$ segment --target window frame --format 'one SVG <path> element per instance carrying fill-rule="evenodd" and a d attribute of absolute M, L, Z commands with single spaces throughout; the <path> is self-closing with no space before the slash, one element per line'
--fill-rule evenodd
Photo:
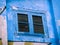
<path fill-rule="evenodd" d="M 36 30 L 35 30 L 35 26 L 37 25 L 38 26 L 40 27 L 40 26 L 43 26 L 43 19 L 42 19 L 42 16 L 32 15 L 32 20 L 33 20 L 33 29 L 34 29 L 34 33 L 36 33 L 36 34 L 44 34 L 44 27 L 42 27 L 43 28 L 43 32 L 42 33 L 39 33 L 39 32 L 35 32 Z M 36 18 L 39 17 L 39 18 L 41 17 L 41 22 L 38 23 L 34 22 L 34 17 L 36 17 Z M 41 23 L 39 24 L 39 23 Z M 38 24 L 38 25 L 37 25 Z"/>
<path fill-rule="evenodd" d="M 41 14 L 41 13 L 31 13 L 32 16 L 42 16 L 43 28 L 46 28 L 44 27 L 44 13 Z M 35 35 L 39 35 L 44 37 L 45 34 L 45 31 L 44 31 L 44 34 L 42 34 L 40 33 L 38 34 L 38 33 L 35 33 L 33 32 L 33 34 L 35 34 Z M 32 18 L 32 23 L 33 23 L 33 18 Z M 33 26 L 33 30 L 34 30 L 34 26 Z M 35 25 L 33 24 L 33 25 Z M 44 30 L 46 30 L 44 29 Z"/>
<path fill-rule="evenodd" d="M 21 26 L 22 23 L 23 25 L 24 23 L 26 27 L 26 24 L 28 26 L 28 30 L 26 31 L 25 32 L 29 32 L 29 24 L 28 20 L 28 14 L 23 14 L 19 13 L 21 14 L 17 13 L 18 17 L 20 14 L 20 16 L 24 16 L 27 17 L 27 20 L 25 21 L 19 21 L 19 16 L 18 18 L 18 32 L 23 32 L 25 31 L 19 31 L 20 30 L 19 27 L 19 22 Z M 21 19 L 20 18 L 20 20 L 21 20 Z"/>
<path fill-rule="evenodd" d="M 29 30 L 30 32 L 18 32 L 18 24 L 17 24 L 17 35 L 28 35 L 28 36 L 48 37 L 48 33 L 47 32 L 48 32 L 48 28 L 46 24 L 47 24 L 46 15 L 45 13 L 36 13 L 36 12 L 24 12 L 23 10 L 22 12 L 16 12 L 16 14 L 18 13 L 21 13 L 21 14 L 27 14 L 28 15 Z M 29 21 L 29 14 L 31 18 L 32 19 L 32 15 L 34 15 L 35 16 L 36 15 L 36 16 L 42 16 L 42 21 L 43 21 L 44 35 L 43 34 L 37 34 L 31 31 L 30 31 L 31 30 L 31 26 Z M 32 28 L 34 32 L 33 25 L 32 25 Z M 16 19 L 18 19 L 17 15 L 16 15 Z M 33 20 L 31 20 L 32 22 L 31 23 L 33 24 Z M 18 23 L 18 21 L 16 23 Z M 31 33 L 32 32 L 32 33 Z"/>

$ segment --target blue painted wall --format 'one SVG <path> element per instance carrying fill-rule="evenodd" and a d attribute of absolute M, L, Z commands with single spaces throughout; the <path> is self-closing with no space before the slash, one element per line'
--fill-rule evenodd
<path fill-rule="evenodd" d="M 60 3 L 59 2 L 60 2 L 60 0 L 53 0 L 50 2 L 50 0 L 46 0 L 44 1 L 44 0 L 14 0 L 12 1 L 12 0 L 0 0 L 0 7 L 2 7 L 6 5 L 7 8 L 6 8 L 6 10 L 2 13 L 2 15 L 7 15 L 7 29 L 8 31 L 7 32 L 8 32 L 8 40 L 11 40 L 11 41 L 22 41 L 23 39 L 26 39 L 28 41 L 30 40 L 30 41 L 37 41 L 37 42 L 52 42 L 52 45 L 60 45 L 56 43 L 59 43 L 59 39 L 60 39 L 60 31 L 59 30 L 60 30 L 60 26 L 57 25 L 57 20 L 60 20 L 60 13 L 59 12 L 60 12 Z M 28 13 L 28 14 L 31 13 L 30 16 L 32 13 L 31 12 L 37 12 L 40 13 L 40 10 L 41 12 L 45 13 L 45 18 L 46 20 L 45 21 L 47 23 L 47 25 L 44 23 L 44 25 L 46 25 L 45 27 L 45 38 L 43 39 L 43 38 L 41 38 L 38 36 L 38 37 L 31 36 L 30 38 L 29 36 L 26 36 L 25 35 L 23 36 L 21 35 L 20 37 L 16 32 L 19 29 L 17 28 L 17 12 L 20 12 L 20 13 Z M 28 37 L 28 40 L 25 38 Z M 38 40 L 35 40 L 35 39 L 38 39 Z M 6 13 L 7 10 L 7 13 Z M 57 41 L 57 42 L 54 42 Z M 2 2 L 4 2 L 2 3 Z M 23 11 L 23 10 L 25 10 Z M 28 13 L 28 12 L 30 12 Z M 46 30 L 48 30 L 46 31 Z M 50 37 L 48 38 L 48 37 Z M 35 38 L 33 39 L 33 38 Z M 52 2 L 52 3 L 51 3 Z M 24 12 L 25 11 L 25 12 Z M 35 14 L 35 13 L 34 13 Z M 23 37 L 23 38 L 22 38 Z M 22 39 L 22 40 L 21 40 Z M 39 41 L 38 41 L 39 40 Z"/>
<path fill-rule="evenodd" d="M 19 1 L 19 4 L 18 1 L 10 1 L 10 2 L 7 1 L 8 3 L 7 3 L 7 8 L 8 10 L 7 11 L 8 13 L 7 13 L 8 14 L 8 38 L 9 40 L 13 40 L 13 39 L 18 41 L 25 38 L 24 37 L 22 38 L 21 39 L 17 38 L 17 36 L 13 38 L 13 36 L 16 36 L 14 34 L 16 32 L 16 30 L 19 30 L 17 29 L 17 18 L 16 18 L 17 17 L 17 12 L 20 12 L 20 13 L 24 11 L 21 11 L 21 10 L 25 10 L 26 11 L 27 10 L 28 13 L 28 9 L 30 12 L 28 14 L 31 15 L 33 13 L 29 14 L 32 11 L 32 12 L 38 12 L 39 13 L 40 10 L 44 10 L 43 13 L 44 13 L 45 10 L 44 10 L 44 8 L 42 8 L 44 6 L 44 1 L 41 1 L 40 0 L 38 1 L 36 0 L 36 2 L 35 2 L 31 0 L 31 1 L 27 1 L 25 0 L 25 1 L 23 1 L 21 0 Z M 19 9 L 17 11 L 16 10 L 14 11 L 14 9 L 16 9 L 16 8 L 14 8 L 14 5 L 16 7 Z M 47 28 L 47 26 L 44 26 L 45 27 L 45 30 L 48 30 L 46 29 Z M 39 6 L 39 3 L 41 2 L 41 5 Z M 47 38 L 48 34 L 45 34 Z M 29 4 L 29 6 L 26 5 Z M 23 3 L 25 3 L 24 5 Z M 24 13 L 26 13 L 25 11 Z M 47 22 L 46 20 L 45 22 Z M 10 35 L 11 37 L 9 37 Z M 18 36 L 21 37 L 21 36 Z M 25 39 L 26 39 L 26 36 Z M 32 2 L 32 4 L 31 3 Z M 37 4 L 35 5 L 35 4 Z M 39 9 L 40 8 L 40 10 Z M 45 16 L 47 16 L 45 15 Z M 10 27 L 10 26 L 12 26 Z M 12 30 L 14 30 L 12 31 Z M 47 33 L 47 32 L 45 31 Z M 30 39 L 30 38 L 28 37 Z M 34 40 L 36 40 L 34 39 Z M 40 2 L 39 2 L 40 1 Z M 39 2 L 39 3 L 38 3 Z M 38 7 L 37 6 L 38 6 Z M 14 8 L 14 9 L 13 9 Z M 45 24 L 44 24 L 45 25 Z M 10 34 L 11 33 L 11 34 Z M 12 35 L 13 35 L 13 36 Z M 35 37 L 36 38 L 36 37 Z M 32 39 L 33 39 L 33 38 Z M 27 39 L 28 40 L 28 39 Z M 43 39 L 42 40 L 43 40 Z"/>
<path fill-rule="evenodd" d="M 60 40 L 60 24 L 59 26 L 60 22 L 58 22 L 58 19 L 60 21 L 60 0 L 52 0 L 54 13 L 55 19 L 56 21 L 57 29 L 59 37 L 59 42 Z"/>
<path fill-rule="evenodd" d="M 37 1 L 37 0 L 30 0 L 29 2 L 28 0 L 24 0 L 24 1 L 21 0 L 20 1 L 18 0 L 17 2 L 16 0 L 12 1 L 11 0 L 10 1 L 7 1 L 7 8 L 8 10 L 7 10 L 7 15 L 8 15 L 8 40 L 13 40 L 13 41 L 24 41 L 25 40 L 25 41 L 27 40 L 27 41 L 37 41 L 37 42 L 54 42 L 54 40 L 53 39 L 55 39 L 55 36 L 54 36 L 54 29 L 53 29 L 53 26 L 51 22 L 52 22 L 52 17 L 51 17 L 51 14 L 50 14 L 51 12 L 50 11 L 49 3 L 47 1 L 44 1 L 44 0 L 39 0 Z M 24 11 L 27 11 L 28 12 L 30 11 L 31 12 L 32 11 L 32 12 L 37 12 L 40 13 L 41 10 L 43 13 L 45 13 L 44 17 L 45 16 L 46 21 L 45 22 L 47 22 L 47 25 L 45 24 L 44 25 L 46 25 L 46 26 L 44 26 L 45 27 L 45 32 L 46 34 L 45 35 L 46 35 L 46 37 L 45 38 L 42 38 L 42 41 L 40 37 L 35 37 L 34 36 L 32 37 L 31 35 L 29 39 L 29 36 L 26 36 L 25 35 L 24 36 L 22 35 L 22 36 L 20 36 L 19 35 L 15 37 L 14 33 L 16 32 L 17 29 L 17 22 L 16 22 L 17 20 L 14 19 L 18 19 L 16 18 L 17 16 L 16 13 L 19 12 L 21 13 L 22 12 L 26 13 L 26 12 L 24 12 Z M 39 41 L 36 40 L 38 38 Z M 26 40 L 26 37 L 28 37 Z M 46 29 L 48 27 L 48 29 Z M 47 32 L 46 30 L 48 30 Z M 9 36 L 11 36 L 10 38 Z M 47 36 L 49 36 L 49 38 Z M 35 39 L 33 39 L 34 37 Z M 27 6 L 28 3 L 28 6 Z M 25 10 L 23 11 L 23 10 Z M 47 33 L 49 33 L 47 34 Z M 22 37 L 24 37 L 22 38 Z M 23 40 L 23 39 L 25 39 Z M 48 39 L 46 40 L 46 39 Z M 14 11 L 15 10 L 15 11 Z M 16 11 L 17 10 L 17 11 Z M 31 15 L 31 14 L 30 14 Z M 12 31 L 13 30 L 13 31 Z M 17 34 L 17 33 L 16 33 Z M 30 40 L 31 39 L 31 40 Z M 50 39 L 51 39 L 51 40 Z"/>

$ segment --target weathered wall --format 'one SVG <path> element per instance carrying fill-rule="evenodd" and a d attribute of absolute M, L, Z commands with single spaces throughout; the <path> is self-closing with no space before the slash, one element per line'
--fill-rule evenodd
<path fill-rule="evenodd" d="M 14 44 L 12 45 L 48 45 L 48 43 L 39 43 L 27 42 L 14 42 Z"/>
<path fill-rule="evenodd" d="M 60 0 L 52 0 L 53 8 L 55 17 L 57 29 L 59 38 L 60 41 Z"/>
<path fill-rule="evenodd" d="M 2 16 L 0 16 L 0 45 L 2 45 L 2 26 L 3 28 L 2 23 Z"/>
<path fill-rule="evenodd" d="M 0 16 L 0 38 L 2 38 L 2 26 L 3 28 L 2 23 L 2 16 Z"/>
<path fill-rule="evenodd" d="M 34 10 L 34 11 L 39 11 L 42 10 L 42 12 L 45 11 L 45 13 L 46 15 L 45 15 L 47 19 L 48 32 L 45 32 L 48 33 L 47 37 L 49 35 L 49 38 L 51 38 L 51 40 L 48 39 L 47 38 L 45 39 L 46 42 L 50 41 L 52 42 L 56 40 L 53 40 L 55 38 L 54 35 L 55 35 L 53 31 L 54 30 L 53 27 L 55 27 L 55 26 L 53 26 L 53 24 L 52 24 L 53 20 L 52 20 L 52 15 L 51 15 L 52 13 L 50 12 L 50 5 L 49 5 L 49 2 L 47 0 L 39 0 L 37 1 L 37 0 L 30 0 L 30 1 L 26 0 L 23 1 L 23 0 L 18 1 L 18 0 L 14 0 L 14 1 L 10 0 L 9 1 L 7 0 L 7 8 L 8 10 L 7 10 L 8 13 L 7 12 L 8 16 L 7 17 L 8 17 L 8 40 L 14 40 L 14 41 L 19 41 L 25 39 L 25 36 L 20 36 L 16 33 L 17 34 L 17 36 L 14 35 L 14 30 L 16 32 L 17 29 L 17 25 L 16 25 L 17 23 L 16 22 L 18 21 L 13 19 L 16 19 L 17 15 L 15 14 L 21 10 L 25 10 L 26 11 L 27 10 L 33 11 Z M 39 39 L 41 42 L 43 39 Z M 29 5 L 27 6 L 27 4 Z M 10 38 L 9 36 L 11 36 Z M 21 39 L 23 37 L 23 39 Z M 26 40 L 28 40 L 27 38 Z M 26 36 L 29 37 L 29 36 Z M 16 10 L 14 11 L 14 10 Z M 46 25 L 46 24 L 45 24 Z M 47 27 L 46 27 L 47 28 Z M 13 31 L 12 31 L 13 30 Z M 32 37 L 31 37 L 32 38 Z M 35 38 L 35 37 L 34 37 Z M 30 39 L 29 39 L 30 40 Z M 31 39 L 32 40 L 32 39 Z M 35 40 L 35 39 L 34 39 Z M 36 40 L 37 40 L 37 39 Z M 47 40 L 46 40 L 47 39 Z"/>
<path fill-rule="evenodd" d="M 1 13 L 0 18 L 0 36 L 2 40 L 2 44 L 4 45 L 7 45 L 7 27 L 6 14 L 6 9 Z M 4 6 L 6 6 L 6 0 L 0 0 L 0 9 L 1 7 L 3 11 Z M 0 43 L 0 45 L 1 45 L 1 44 Z"/>
<path fill-rule="evenodd" d="M 7 26 L 6 17 L 5 17 L 1 15 L 0 16 L 0 37 L 2 40 L 3 45 L 7 45 Z"/>

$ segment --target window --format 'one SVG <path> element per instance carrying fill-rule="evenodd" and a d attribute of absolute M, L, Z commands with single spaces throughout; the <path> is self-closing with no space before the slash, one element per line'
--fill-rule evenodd
<path fill-rule="evenodd" d="M 37 33 L 44 34 L 43 24 L 42 20 L 42 16 L 31 16 L 33 17 L 33 21 L 34 29 L 34 33 Z"/>
<path fill-rule="evenodd" d="M 17 16 L 18 14 L 18 31 L 21 32 L 29 32 L 29 28 L 28 21 L 28 15 L 26 14 L 19 14 L 18 12 Z"/>
<path fill-rule="evenodd" d="M 34 36 L 35 34 L 44 34 L 43 22 L 42 22 L 42 16 L 37 16 L 37 15 L 31 15 L 32 16 L 32 19 L 31 20 L 33 21 L 33 25 L 29 27 L 29 24 L 31 24 L 31 22 L 30 23 L 28 23 L 28 17 L 29 15 L 28 14 L 20 14 L 20 13 L 17 13 L 18 16 L 18 32 L 29 32 L 29 34 L 33 34 L 31 33 L 32 31 L 29 29 L 30 27 L 33 28 L 34 31 Z M 31 17 L 30 17 L 31 18 Z M 32 26 L 33 26 L 33 27 Z M 31 31 L 31 32 L 30 31 Z M 23 34 L 23 33 L 22 33 Z"/>

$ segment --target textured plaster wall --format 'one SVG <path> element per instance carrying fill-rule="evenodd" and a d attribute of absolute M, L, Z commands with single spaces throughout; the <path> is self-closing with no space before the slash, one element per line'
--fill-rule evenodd
<path fill-rule="evenodd" d="M 2 40 L 3 45 L 7 45 L 7 28 L 6 21 L 6 17 L 0 16 L 0 37 Z"/>
<path fill-rule="evenodd" d="M 58 33 L 59 37 L 60 40 L 60 0 L 52 0 L 53 8 L 55 17 L 57 28 Z"/>

